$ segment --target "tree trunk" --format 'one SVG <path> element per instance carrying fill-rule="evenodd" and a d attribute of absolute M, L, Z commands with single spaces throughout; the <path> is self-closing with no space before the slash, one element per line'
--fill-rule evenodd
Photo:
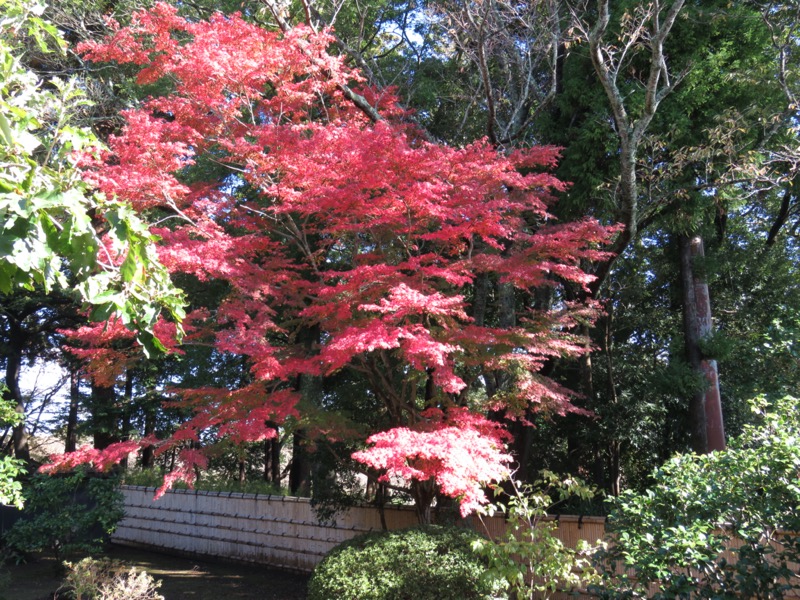
<path fill-rule="evenodd" d="M 5 379 L 6 389 L 3 394 L 4 401 L 15 406 L 15 412 L 22 416 L 22 420 L 13 429 L 12 435 L 14 456 L 25 461 L 30 461 L 30 452 L 25 421 L 25 406 L 19 385 L 23 350 L 26 340 L 23 330 L 14 321 L 10 319 L 9 353 L 6 359 L 6 368 Z"/>
<path fill-rule="evenodd" d="M 477 326 L 484 326 L 489 293 L 490 280 L 488 273 L 481 273 L 476 276 L 474 286 L 473 299 L 471 309 L 472 316 Z"/>
<path fill-rule="evenodd" d="M 79 371 L 78 366 L 74 364 L 70 364 L 69 368 L 70 372 L 70 402 L 66 429 L 65 452 L 73 452 L 77 450 L 77 438 L 78 416 L 80 400 L 79 377 Z"/>
<path fill-rule="evenodd" d="M 280 465 L 280 458 L 281 444 L 279 434 L 274 437 L 264 441 L 265 462 L 264 465 L 264 480 L 272 483 L 280 487 L 281 472 Z M 267 425 L 277 429 L 277 424 L 268 421 Z"/>
<path fill-rule="evenodd" d="M 293 434 L 293 451 L 289 477 L 289 487 L 292 494 L 300 496 L 310 496 L 311 490 L 311 463 L 305 443 L 307 432 L 299 427 Z M 320 377 L 303 374 L 297 377 L 296 388 L 300 393 L 303 402 L 315 406 L 320 406 L 322 397 L 322 381 Z M 304 343 L 309 354 L 314 353 L 320 342 L 320 330 L 318 326 L 305 328 L 298 332 L 298 339 Z"/>
<path fill-rule="evenodd" d="M 292 459 L 289 475 L 289 489 L 291 494 L 297 496 L 308 496 L 310 493 L 310 485 L 311 467 L 309 457 L 303 442 L 305 439 L 305 430 L 301 429 L 297 429 L 293 434 Z"/>
<path fill-rule="evenodd" d="M 242 457 L 238 462 L 238 484 L 243 485 L 246 481 L 246 460 Z"/>
<path fill-rule="evenodd" d="M 619 403 L 615 378 L 615 369 L 612 342 L 612 328 L 614 317 L 614 301 L 609 301 L 606 306 L 606 313 L 600 320 L 604 332 L 602 348 L 606 359 L 607 380 L 606 380 L 608 400 L 614 407 L 618 407 Z M 608 492 L 613 496 L 619 496 L 621 489 L 622 474 L 621 467 L 622 444 L 619 438 L 619 431 L 608 443 L 607 452 Z"/>
<path fill-rule="evenodd" d="M 129 366 L 126 370 L 126 375 L 124 393 L 124 402 L 121 408 L 120 441 L 129 441 L 131 438 L 131 433 L 133 429 L 132 415 L 133 409 L 133 394 L 134 372 Z M 128 466 L 128 455 L 119 462 L 120 469 L 127 470 Z"/>
<path fill-rule="evenodd" d="M 154 406 L 147 406 L 144 423 L 144 434 L 145 438 L 149 437 L 155 434 L 156 428 L 156 412 L 157 408 Z M 146 469 L 154 466 L 154 454 L 155 450 L 154 446 L 150 445 L 142 449 L 141 460 L 142 468 Z"/>
<path fill-rule="evenodd" d="M 709 291 L 703 265 L 704 253 L 703 239 L 698 235 L 679 237 L 684 333 L 687 360 L 693 369 L 704 378 L 707 387 L 696 392 L 690 401 L 689 409 L 692 445 L 695 452 L 702 453 L 726 449 L 716 361 L 702 355 L 700 343 L 712 334 L 712 321 Z"/>
<path fill-rule="evenodd" d="M 116 394 L 113 386 L 101 386 L 92 380 L 92 399 L 91 403 L 93 440 L 95 449 L 101 450 L 106 448 L 112 444 L 120 441 L 120 423 L 118 411 L 116 404 Z"/>
<path fill-rule="evenodd" d="M 420 525 L 429 525 L 432 521 L 432 514 L 431 505 L 436 495 L 436 486 L 433 480 L 421 481 L 413 480 L 411 484 L 411 494 L 413 498 L 418 519 Z"/>
<path fill-rule="evenodd" d="M 774 245 L 782 228 L 784 227 L 790 215 L 792 204 L 797 201 L 796 195 L 792 194 L 793 187 L 787 187 L 784 191 L 782 198 L 781 205 L 778 214 L 775 218 L 768 234 L 765 246 L 770 247 Z M 789 183 L 794 184 L 795 180 Z"/>

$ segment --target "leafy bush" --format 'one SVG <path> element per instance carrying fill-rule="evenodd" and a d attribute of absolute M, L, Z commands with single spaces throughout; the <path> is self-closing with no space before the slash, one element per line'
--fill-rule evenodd
<path fill-rule="evenodd" d="M 0 461 L 0 505 L 13 505 L 20 509 L 23 505 L 22 488 L 19 478 L 26 472 L 24 461 L 8 456 L 1 456 Z M 15 403 L 4 400 L 7 387 L 0 382 L 0 426 L 9 427 L 17 425 L 23 418 L 21 414 L 16 412 Z"/>
<path fill-rule="evenodd" d="M 123 498 L 118 489 L 118 478 L 95 475 L 84 469 L 78 469 L 68 475 L 35 475 L 24 492 L 26 503 L 22 518 L 15 523 L 4 537 L 6 544 L 14 550 L 21 552 L 51 551 L 60 562 L 65 554 L 76 551 L 91 552 L 96 550 L 108 534 L 112 533 L 123 514 Z"/>
<path fill-rule="evenodd" d="M 509 592 L 510 597 L 520 600 L 536 598 L 545 599 L 559 592 L 579 589 L 598 580 L 598 574 L 589 561 L 590 549 L 582 540 L 575 549 L 567 546 L 553 533 L 559 526 L 545 517 L 558 505 L 572 497 L 588 500 L 595 494 L 594 490 L 578 479 L 562 479 L 551 471 L 541 471 L 541 478 L 532 485 L 511 480 L 512 491 L 509 496 L 500 486 L 496 486 L 496 496 L 506 496 L 507 500 L 490 505 L 488 513 L 501 512 L 506 515 L 507 526 L 504 535 L 491 540 L 477 539 L 472 548 L 489 560 L 489 567 L 484 578 L 496 581 L 498 587 Z"/>
<path fill-rule="evenodd" d="M 135 567 L 125 569 L 118 562 L 107 559 L 96 560 L 88 556 L 77 563 L 65 563 L 68 573 L 65 583 L 61 590 L 60 597 L 65 595 L 73 600 L 165 600 L 156 590 L 161 586 L 161 581 L 156 581 L 144 571 L 137 571 Z"/>
<path fill-rule="evenodd" d="M 769 406 L 763 398 L 752 404 L 761 422 L 749 428 L 725 451 L 700 456 L 691 454 L 676 456 L 654 474 L 655 484 L 643 494 L 625 493 L 615 500 L 609 520 L 609 531 L 617 536 L 604 556 L 611 570 L 606 575 L 604 596 L 612 597 L 646 594 L 650 587 L 658 590 L 657 598 L 781 598 L 791 589 L 800 589 L 800 581 L 787 563 L 800 562 L 800 451 L 800 407 L 796 398 L 785 398 Z M 633 577 L 615 574 L 614 570 L 619 564 L 634 571 Z M 735 559 L 728 562 L 721 554 L 726 547 L 731 549 Z"/>
<path fill-rule="evenodd" d="M 397 531 L 365 534 L 335 547 L 317 567 L 309 584 L 308 600 L 472 600 L 492 598 L 492 585 L 482 577 L 488 564 L 471 550 L 472 543 L 479 538 L 477 533 L 465 529 L 437 526 L 428 526 Z"/>

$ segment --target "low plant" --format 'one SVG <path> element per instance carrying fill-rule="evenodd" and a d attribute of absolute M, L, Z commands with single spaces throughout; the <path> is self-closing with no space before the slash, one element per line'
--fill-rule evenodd
<path fill-rule="evenodd" d="M 125 568 L 118 562 L 107 559 L 96 559 L 88 557 L 76 563 L 65 562 L 68 574 L 60 592 L 73 600 L 165 600 L 157 591 L 161 585 L 161 581 L 156 581 L 145 571 L 138 571 L 135 567 Z"/>
<path fill-rule="evenodd" d="M 488 561 L 473 552 L 471 546 L 479 536 L 471 530 L 460 528 L 437 526 L 426 527 L 367 534 L 348 541 L 334 548 L 317 567 L 309 583 L 308 600 L 432 600 L 480 600 L 493 598 L 496 589 L 492 582 L 483 577 Z"/>
<path fill-rule="evenodd" d="M 591 546 L 582 540 L 575 549 L 567 546 L 554 533 L 558 526 L 548 515 L 560 504 L 570 498 L 591 499 L 595 494 L 595 490 L 577 479 L 562 479 L 550 471 L 542 471 L 540 479 L 531 485 L 512 480 L 505 487 L 495 486 L 495 501 L 484 511 L 490 515 L 500 513 L 506 516 L 506 533 L 494 539 L 478 539 L 473 542 L 473 549 L 488 560 L 488 567 L 483 577 L 515 599 L 549 598 L 556 593 L 580 589 L 598 581 L 599 577 L 590 560 Z"/>
<path fill-rule="evenodd" d="M 74 552 L 92 552 L 97 550 L 124 515 L 122 496 L 118 489 L 118 478 L 96 475 L 83 468 L 78 468 L 74 472 L 63 475 L 35 475 L 25 489 L 26 504 L 22 516 L 5 534 L 4 541 L 9 548 L 23 553 L 50 551 L 60 563 L 67 554 Z"/>
<path fill-rule="evenodd" d="M 703 455 L 677 455 L 654 473 L 654 484 L 643 493 L 626 492 L 613 501 L 607 529 L 613 535 L 602 558 L 607 566 L 604 583 L 597 593 L 606 597 L 640 597 L 648 594 L 656 598 L 782 598 L 791 590 L 800 589 L 800 580 L 790 564 L 800 562 L 800 408 L 796 398 L 786 398 L 770 403 L 761 398 L 752 403 L 759 422 L 749 428 L 724 451 Z"/>

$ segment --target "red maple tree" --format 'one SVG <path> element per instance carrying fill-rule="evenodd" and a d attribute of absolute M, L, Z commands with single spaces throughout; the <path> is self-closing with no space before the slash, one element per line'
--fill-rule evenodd
<path fill-rule="evenodd" d="M 371 448 L 355 455 L 359 461 L 458 498 L 467 512 L 484 501 L 479 485 L 506 473 L 510 458 L 503 449 L 504 434 L 480 416 L 493 408 L 520 415 L 531 405 L 560 414 L 576 410 L 568 392 L 538 373 L 548 359 L 585 352 L 584 342 L 573 333 L 576 319 L 587 317 L 587 307 L 559 302 L 554 310 L 534 310 L 534 302 L 520 302 L 517 327 L 495 327 L 474 318 L 474 284 L 478 276 L 513 285 L 519 298 L 531 298 L 537 287 L 587 284 L 592 279 L 580 266 L 603 256 L 601 248 L 611 231 L 592 220 L 557 225 L 547 209 L 564 184 L 547 172 L 557 159 L 558 149 L 542 146 L 505 155 L 482 140 L 458 149 L 428 141 L 409 122 L 391 92 L 362 88 L 360 95 L 373 101 L 382 118 L 372 119 L 342 92 L 363 83 L 360 74 L 326 51 L 332 37 L 300 26 L 285 32 L 266 31 L 236 16 L 216 15 L 206 22 L 190 22 L 178 16 L 174 7 L 159 3 L 101 43 L 84 44 L 79 50 L 90 60 L 140 65 L 138 83 L 165 82 L 171 91 L 125 113 L 126 128 L 109 142 L 108 155 L 85 160 L 86 178 L 105 193 L 125 199 L 141 212 L 156 211 L 163 217 L 161 259 L 173 272 L 187 273 L 201 281 L 224 279 L 230 292 L 209 318 L 218 350 L 249 358 L 254 383 L 239 390 L 193 390 L 182 397 L 196 412 L 162 448 L 194 439 L 209 429 L 240 442 L 275 435 L 269 425 L 296 414 L 298 376 L 326 377 L 344 368 L 361 373 L 382 403 L 392 430 L 370 437 Z M 515 385 L 501 396 L 481 395 L 483 376 L 498 369 L 514 374 Z M 193 447 L 176 477 L 192 478 L 194 465 L 204 460 Z M 225 174 L 197 181 L 201 163 L 225 167 Z"/>

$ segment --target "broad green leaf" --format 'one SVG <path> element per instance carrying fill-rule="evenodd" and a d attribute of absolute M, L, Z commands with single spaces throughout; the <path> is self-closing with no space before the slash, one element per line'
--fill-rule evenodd
<path fill-rule="evenodd" d="M 3 135 L 3 139 L 6 145 L 10 146 L 14 146 L 14 137 L 12 133 L 10 125 L 4 114 L 0 111 L 0 131 Z"/>

